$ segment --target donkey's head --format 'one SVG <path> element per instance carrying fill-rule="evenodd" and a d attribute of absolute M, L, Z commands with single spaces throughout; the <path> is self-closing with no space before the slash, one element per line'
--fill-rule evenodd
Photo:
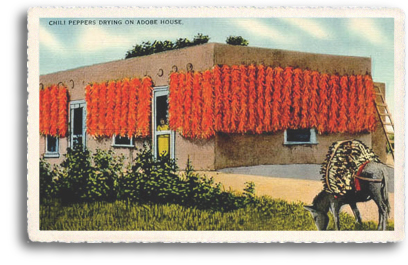
<path fill-rule="evenodd" d="M 316 226 L 318 230 L 327 230 L 327 227 L 329 222 L 329 218 L 326 212 L 324 212 L 315 208 L 316 207 L 312 205 L 310 206 L 304 206 L 305 209 L 311 212 L 313 218 Z"/>

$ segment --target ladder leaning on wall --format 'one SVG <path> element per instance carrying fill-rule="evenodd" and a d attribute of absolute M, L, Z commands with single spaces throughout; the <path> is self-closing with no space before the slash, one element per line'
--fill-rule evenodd
<path fill-rule="evenodd" d="M 387 142 L 387 146 L 388 146 L 394 160 L 394 137 L 392 140 L 389 136 L 394 135 L 394 124 L 391 113 L 385 100 L 385 97 L 378 86 L 374 85 L 374 90 L 376 97 L 376 109 L 386 137 Z M 392 129 L 392 131 L 389 130 L 390 126 Z"/>

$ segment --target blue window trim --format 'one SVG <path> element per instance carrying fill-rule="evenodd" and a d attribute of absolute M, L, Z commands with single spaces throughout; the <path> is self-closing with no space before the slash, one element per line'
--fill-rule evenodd
<path fill-rule="evenodd" d="M 48 137 L 50 137 L 46 135 L 45 138 L 45 152 L 44 157 L 47 158 L 58 158 L 60 157 L 59 150 L 59 137 L 55 137 L 56 139 L 56 151 L 54 152 L 49 152 L 48 149 Z"/>

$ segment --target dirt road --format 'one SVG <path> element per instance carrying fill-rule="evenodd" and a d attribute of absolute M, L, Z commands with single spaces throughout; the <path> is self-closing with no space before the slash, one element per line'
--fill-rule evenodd
<path fill-rule="evenodd" d="M 216 183 L 221 182 L 225 189 L 231 188 L 233 190 L 242 191 L 245 187 L 245 182 L 249 182 L 251 181 L 255 183 L 255 191 L 257 195 L 268 195 L 274 198 L 277 198 L 292 202 L 298 201 L 310 204 L 315 196 L 322 190 L 322 184 L 320 180 L 301 179 L 276 177 L 229 173 L 213 171 L 201 171 L 201 173 L 213 178 Z M 357 205 L 361 213 L 363 221 L 368 221 L 370 220 L 378 222 L 378 212 L 377 207 L 373 201 L 370 201 L 365 203 L 358 203 Z M 390 193 L 389 196 L 391 207 L 390 220 L 394 220 L 394 212 L 393 208 L 394 202 L 394 193 Z M 352 212 L 349 206 L 345 206 L 341 209 L 352 215 Z"/>

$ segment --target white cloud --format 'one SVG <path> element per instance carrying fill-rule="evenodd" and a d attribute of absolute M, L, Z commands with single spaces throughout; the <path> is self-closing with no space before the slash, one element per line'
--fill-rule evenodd
<path fill-rule="evenodd" d="M 158 30 L 157 29 L 153 30 L 145 29 L 147 30 L 134 29 L 126 32 L 118 33 L 109 32 L 98 26 L 93 27 L 89 27 L 83 30 L 78 39 L 77 48 L 82 52 L 99 52 L 104 50 L 111 49 L 127 50 L 132 48 L 136 44 L 140 44 L 144 41 L 155 39 L 162 40 L 168 39 L 172 41 L 177 39 L 173 36 L 178 36 L 174 30 L 166 30 L 162 29 Z"/>
<path fill-rule="evenodd" d="M 375 45 L 379 45 L 383 44 L 387 42 L 384 35 L 381 31 L 376 24 L 374 20 L 367 18 L 353 18 L 355 19 L 350 19 L 347 26 L 348 26 L 348 30 L 352 33 L 366 40 Z"/>
<path fill-rule="evenodd" d="M 234 20 L 234 25 L 236 25 L 252 34 L 254 34 L 260 37 L 268 38 L 274 41 L 281 43 L 290 43 L 295 41 L 297 39 L 292 35 L 288 35 L 288 33 L 286 32 L 282 32 L 271 26 L 255 20 L 239 19 L 241 20 Z"/>
<path fill-rule="evenodd" d="M 59 52 L 64 51 L 63 45 L 60 43 L 56 37 L 44 28 L 40 26 L 39 31 L 39 39 L 40 45 L 46 47 L 52 51 L 57 51 Z"/>
<path fill-rule="evenodd" d="M 327 39 L 329 38 L 329 34 L 323 25 L 315 21 L 309 19 L 295 18 L 285 18 L 284 21 L 304 31 L 310 35 L 319 39 Z"/>
<path fill-rule="evenodd" d="M 132 43 L 130 38 L 110 33 L 104 30 L 100 27 L 96 26 L 97 27 L 88 27 L 84 29 L 79 37 L 77 46 L 80 52 L 97 52 L 108 49 L 114 48 L 118 48 L 122 49 L 125 47 L 129 47 Z"/>

